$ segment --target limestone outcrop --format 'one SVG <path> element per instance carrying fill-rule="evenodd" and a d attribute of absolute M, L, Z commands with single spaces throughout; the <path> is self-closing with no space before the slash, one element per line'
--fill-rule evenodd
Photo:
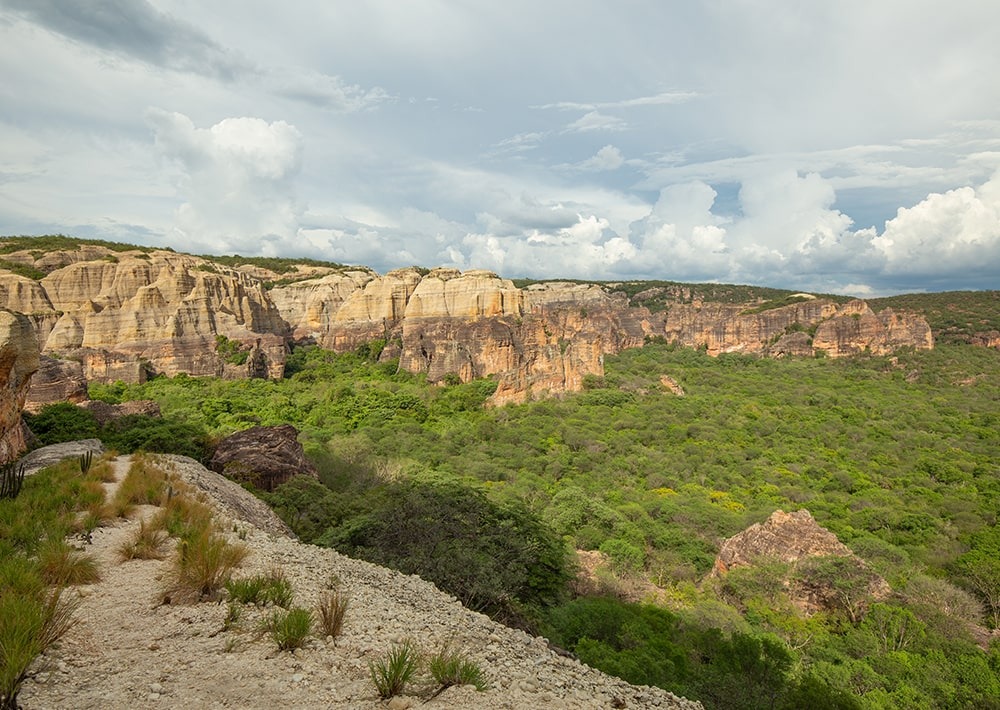
<path fill-rule="evenodd" d="M 298 429 L 288 424 L 280 426 L 258 426 L 232 434 L 220 441 L 212 457 L 209 466 L 212 470 L 238 482 L 249 482 L 261 490 L 269 491 L 296 475 L 306 475 L 317 478 L 318 474 L 314 466 L 306 459 L 302 445 L 297 441 Z"/>
<path fill-rule="evenodd" d="M 22 314 L 0 309 L 0 463 L 6 463 L 15 459 L 26 447 L 21 414 L 30 384 L 31 375 L 39 368 L 38 342 L 31 321 Z"/>

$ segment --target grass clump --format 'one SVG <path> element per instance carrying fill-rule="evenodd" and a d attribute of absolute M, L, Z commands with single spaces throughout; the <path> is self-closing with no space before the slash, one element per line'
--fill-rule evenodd
<path fill-rule="evenodd" d="M 248 550 L 241 545 L 233 545 L 223 537 L 215 533 L 208 527 L 180 540 L 172 577 L 172 584 L 167 591 L 170 600 L 186 600 L 197 601 L 215 598 L 231 577 L 233 571 L 247 556 Z"/>
<path fill-rule="evenodd" d="M 18 706 L 17 697 L 34 659 L 64 635 L 72 625 L 77 603 L 64 599 L 58 591 L 23 596 L 5 591 L 0 596 L 0 676 L 0 708 L 15 710 Z"/>
<path fill-rule="evenodd" d="M 70 585 L 89 584 L 99 581 L 100 574 L 96 561 L 93 557 L 78 552 L 60 538 L 47 540 L 38 551 L 38 564 L 42 579 L 47 584 L 60 587 Z"/>
<path fill-rule="evenodd" d="M 126 510 L 135 505 L 160 505 L 168 490 L 167 475 L 146 456 L 135 454 L 133 458 L 127 475 L 118 488 L 112 502 L 113 509 Z"/>
<path fill-rule="evenodd" d="M 435 681 L 440 687 L 439 692 L 449 687 L 464 685 L 473 685 L 477 691 L 484 691 L 488 687 L 481 668 L 473 661 L 468 658 L 464 653 L 445 647 L 429 659 L 428 666 L 431 674 Z"/>
<path fill-rule="evenodd" d="M 282 611 L 275 611 L 265 623 L 265 627 L 280 650 L 292 650 L 302 647 L 311 632 L 313 624 L 313 618 L 310 610 L 298 607 Z"/>
<path fill-rule="evenodd" d="M 347 595 L 339 591 L 327 591 L 322 594 L 317 604 L 317 611 L 320 630 L 324 637 L 338 638 L 341 634 L 349 602 Z"/>
<path fill-rule="evenodd" d="M 244 604 L 251 604 L 259 606 L 265 606 L 269 604 L 288 609 L 293 599 L 293 590 L 291 584 L 280 570 L 273 570 L 269 574 L 236 579 L 230 579 L 224 584 L 230 600 Z"/>
<path fill-rule="evenodd" d="M 160 560 L 166 556 L 166 547 L 169 539 L 166 531 L 152 526 L 147 526 L 145 521 L 140 521 L 140 525 L 126 540 L 121 543 L 117 549 L 118 558 L 122 562 L 135 559 L 150 560 Z"/>
<path fill-rule="evenodd" d="M 416 677 L 420 664 L 420 651 L 412 640 L 408 640 L 394 646 L 384 655 L 374 660 L 369 662 L 369 670 L 371 679 L 381 699 L 387 699 L 402 693 L 406 685 Z"/>

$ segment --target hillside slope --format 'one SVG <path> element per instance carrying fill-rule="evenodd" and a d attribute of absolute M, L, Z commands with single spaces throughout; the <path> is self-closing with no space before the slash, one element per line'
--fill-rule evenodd
<path fill-rule="evenodd" d="M 46 708 L 221 707 L 384 708 L 369 678 L 368 663 L 405 639 L 412 639 L 424 650 L 432 653 L 447 644 L 467 652 L 485 672 L 490 688 L 480 693 L 468 686 L 448 689 L 427 703 L 437 708 L 672 708 L 694 710 L 702 705 L 680 699 L 660 689 L 633 686 L 552 652 L 544 641 L 500 625 L 466 608 L 425 581 L 342 556 L 332 550 L 302 544 L 280 533 L 284 525 L 255 497 L 189 459 L 174 456 L 163 459 L 179 476 L 206 495 L 232 542 L 245 544 L 251 552 L 235 576 L 241 577 L 281 570 L 295 589 L 295 604 L 311 608 L 323 590 L 334 584 L 351 596 L 343 634 L 336 641 L 315 639 L 296 652 L 280 652 L 268 637 L 257 632 L 258 624 L 270 612 L 247 607 L 247 618 L 226 630 L 224 604 L 163 605 L 161 588 L 169 562 L 152 560 L 117 562 L 115 549 L 156 508 L 144 505 L 128 522 L 96 529 L 86 549 L 100 561 L 103 581 L 79 588 L 78 622 L 56 648 L 37 661 L 33 677 L 23 688 L 20 699 L 26 710 Z M 393 708 L 417 707 L 434 689 L 417 685 L 388 705 Z M 128 469 L 130 457 L 119 457 L 114 464 L 119 481 Z"/>

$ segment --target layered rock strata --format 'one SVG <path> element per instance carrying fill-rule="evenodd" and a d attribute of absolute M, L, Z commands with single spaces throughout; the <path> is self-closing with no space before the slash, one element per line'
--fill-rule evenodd
<path fill-rule="evenodd" d="M 219 335 L 247 350 L 259 341 L 270 376 L 279 377 L 283 370 L 286 324 L 258 278 L 198 258 L 166 251 L 113 252 L 99 247 L 88 246 L 76 251 L 58 251 L 43 255 L 29 265 L 48 272 L 39 282 L 8 272 L 0 272 L 0 304 L 29 315 L 44 353 L 70 355 L 82 362 L 85 376 L 92 381 L 140 381 L 147 373 L 246 376 L 240 366 L 226 361 L 217 350 Z M 26 251 L 7 255 L 11 261 L 25 261 Z"/>
<path fill-rule="evenodd" d="M 25 435 L 21 414 L 29 388 L 32 374 L 39 368 L 38 342 L 32 324 L 24 315 L 0 309 L 0 464 L 12 461 L 26 448 Z"/>
<path fill-rule="evenodd" d="M 156 373 L 250 377 L 281 377 L 287 345 L 310 343 L 344 353 L 376 340 L 384 343 L 383 360 L 398 358 L 401 369 L 425 373 L 430 382 L 493 376 L 499 380 L 494 402 L 499 404 L 580 389 L 586 375 L 602 375 L 604 356 L 642 345 L 650 336 L 705 350 L 712 355 L 734 352 L 771 356 L 842 356 L 865 352 L 884 354 L 902 346 L 933 348 L 932 334 L 924 318 L 890 311 L 875 314 L 862 300 L 841 304 L 800 293 L 798 303 L 761 311 L 756 304 L 676 303 L 660 314 L 630 303 L 625 295 L 598 285 L 551 282 L 520 288 L 488 271 L 404 268 L 381 276 L 365 268 L 302 267 L 288 284 L 278 274 L 254 265 L 232 269 L 196 257 L 165 251 L 113 251 L 87 244 L 79 249 L 46 253 L 26 250 L 5 255 L 6 259 L 47 273 L 38 281 L 0 269 L 0 305 L 27 314 L 45 353 L 78 359 L 88 380 L 138 382 Z M 675 297 L 688 300 L 689 292 L 681 289 Z"/>

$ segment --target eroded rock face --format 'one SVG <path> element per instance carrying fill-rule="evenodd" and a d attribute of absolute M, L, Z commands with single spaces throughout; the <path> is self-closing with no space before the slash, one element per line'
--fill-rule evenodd
<path fill-rule="evenodd" d="M 268 290 L 264 285 L 279 276 L 254 265 L 231 269 L 194 257 L 166 251 L 114 251 L 88 245 L 80 250 L 43 254 L 25 250 L 6 257 L 48 272 L 39 282 L 0 270 L 0 304 L 26 312 L 46 353 L 69 355 L 81 362 L 88 380 L 141 382 L 152 373 L 210 375 L 230 378 L 282 376 L 287 343 L 313 343 L 338 352 L 351 351 L 376 339 L 385 342 L 382 359 L 399 358 L 401 369 L 425 373 L 432 383 L 454 376 L 463 381 L 491 375 L 499 380 L 493 402 L 499 404 L 579 390 L 586 375 L 603 375 L 604 356 L 642 345 L 651 335 L 718 354 L 732 352 L 774 356 L 845 355 L 862 352 L 885 353 L 903 345 L 933 347 L 930 329 L 922 318 L 894 312 L 873 313 L 862 300 L 841 305 L 801 293 L 801 302 L 756 313 L 753 304 L 676 303 L 665 313 L 651 314 L 647 308 L 631 306 L 623 293 L 611 293 L 599 285 L 551 282 L 521 288 L 489 271 L 401 268 L 382 276 L 363 268 L 302 267 L 295 278 L 310 277 Z M 690 290 L 669 288 L 679 298 L 689 300 Z M 652 298 L 666 289 L 659 286 L 645 293 Z M 233 357 L 232 344 L 249 357 Z"/>
<path fill-rule="evenodd" d="M 808 511 L 804 509 L 789 513 L 777 509 L 764 523 L 756 523 L 724 542 L 716 559 L 713 572 L 724 573 L 735 567 L 752 566 L 762 559 L 776 560 L 787 563 L 794 563 L 805 557 L 836 556 L 853 556 L 851 550 L 832 533 L 819 525 Z"/>
<path fill-rule="evenodd" d="M 37 413 L 46 405 L 58 402 L 80 403 L 88 400 L 87 381 L 84 375 L 83 364 L 79 361 L 58 359 L 42 355 L 39 360 L 39 368 L 33 375 L 23 409 L 31 413 Z"/>
<path fill-rule="evenodd" d="M 30 385 L 31 376 L 39 367 L 38 344 L 34 329 L 28 318 L 21 314 L 0 309 L 0 463 L 6 463 L 15 459 L 26 447 L 21 414 Z"/>
<path fill-rule="evenodd" d="M 812 356 L 820 353 L 832 357 L 842 357 L 866 352 L 877 355 L 886 354 L 904 346 L 926 349 L 933 348 L 934 342 L 929 325 L 923 317 L 888 309 L 876 315 L 862 299 L 839 304 L 823 299 L 811 298 L 802 302 L 758 312 L 744 305 L 716 304 L 679 304 L 671 307 L 666 317 L 663 330 L 667 340 L 695 348 L 702 347 L 712 356 L 724 353 L 740 353 L 776 356 Z"/>
<path fill-rule="evenodd" d="M 863 301 L 854 301 L 858 305 L 854 312 L 837 316 L 819 324 L 813 342 L 814 349 L 824 351 L 829 355 L 835 357 L 854 355 L 866 352 L 876 355 L 885 355 L 905 346 L 912 346 L 918 349 L 932 349 L 934 342 L 930 327 L 922 317 L 886 309 L 876 315 Z"/>
<path fill-rule="evenodd" d="M 141 252 L 115 252 L 99 247 L 88 246 L 79 250 L 45 254 L 30 264 L 49 273 L 37 282 L 5 272 L 0 279 L 0 305 L 30 313 L 43 351 L 81 358 L 87 379 L 102 381 L 118 379 L 133 382 L 142 380 L 144 370 L 167 374 L 225 375 L 226 364 L 216 351 L 216 337 L 221 335 L 248 348 L 258 341 L 267 356 L 270 377 L 279 377 L 283 371 L 285 322 L 267 295 L 261 281 L 246 274 L 193 257 L 165 251 Z M 19 252 L 7 256 L 25 261 L 33 252 Z"/>
<path fill-rule="evenodd" d="M 219 443 L 209 465 L 212 470 L 238 481 L 248 481 L 258 488 L 269 491 L 296 475 L 318 476 L 317 471 L 305 457 L 303 447 L 297 440 L 298 430 L 291 425 L 273 426 L 258 426 L 230 435 Z"/>

